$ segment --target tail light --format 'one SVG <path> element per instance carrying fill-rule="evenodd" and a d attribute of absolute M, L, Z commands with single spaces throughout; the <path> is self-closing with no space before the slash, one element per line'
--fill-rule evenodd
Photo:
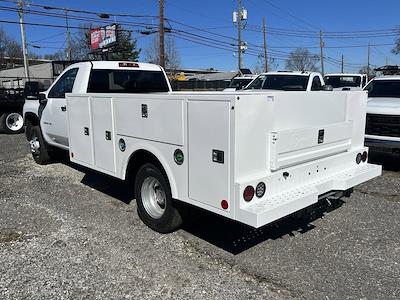
<path fill-rule="evenodd" d="M 227 201 L 228 200 L 222 200 L 221 203 L 221 207 L 224 209 L 228 209 L 229 205 Z"/>
<path fill-rule="evenodd" d="M 253 199 L 255 192 L 254 187 L 249 185 L 250 186 L 248 186 L 244 189 L 243 196 L 244 200 L 247 202 L 251 201 Z"/>

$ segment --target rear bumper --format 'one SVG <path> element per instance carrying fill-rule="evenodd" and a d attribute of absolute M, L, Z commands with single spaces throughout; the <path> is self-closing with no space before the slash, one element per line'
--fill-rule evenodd
<path fill-rule="evenodd" d="M 366 138 L 365 141 L 365 145 L 371 148 L 371 150 L 388 153 L 395 154 L 400 154 L 400 138 L 399 141 L 388 140 L 378 139 Z"/>
<path fill-rule="evenodd" d="M 339 170 L 332 173 L 326 173 L 320 177 L 316 176 L 309 181 L 291 188 L 289 186 L 281 192 L 274 193 L 270 196 L 266 196 L 260 199 L 254 199 L 249 203 L 241 203 L 240 208 L 236 211 L 236 220 L 257 228 L 272 222 L 318 202 L 319 196 L 332 191 L 345 191 L 359 184 L 381 175 L 382 170 L 381 166 L 365 163 L 348 168 Z M 237 187 L 237 197 L 241 196 L 241 188 Z M 301 174 L 297 174 L 293 171 L 294 176 L 301 176 Z M 306 181 L 303 174 L 303 182 Z M 313 167 L 311 163 L 308 167 Z"/>

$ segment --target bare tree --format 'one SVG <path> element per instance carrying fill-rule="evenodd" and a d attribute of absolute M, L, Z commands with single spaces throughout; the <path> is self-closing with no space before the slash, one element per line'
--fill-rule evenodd
<path fill-rule="evenodd" d="M 286 62 L 286 67 L 288 70 L 301 71 L 318 71 L 318 67 L 317 66 L 319 58 L 318 55 L 312 54 L 310 53 L 308 49 L 304 48 L 297 48 L 297 49 L 291 52 Z"/>
<path fill-rule="evenodd" d="M 257 60 L 256 64 L 253 69 L 253 73 L 258 74 L 265 72 L 265 65 L 264 54 L 259 54 Z M 279 65 L 278 64 L 274 58 L 270 57 L 268 59 L 268 71 L 273 71 L 277 69 Z"/>
<path fill-rule="evenodd" d="M 3 28 L 0 27 L 0 65 L 4 66 L 5 67 L 9 67 L 14 65 L 16 61 L 22 57 L 22 48 L 20 44 L 13 38 L 7 35 Z M 6 63 L 5 57 L 9 57 L 9 58 Z"/>
<path fill-rule="evenodd" d="M 376 71 L 371 67 L 369 67 L 369 73 L 368 70 L 368 66 L 365 66 L 363 67 L 359 70 L 360 75 L 361 74 L 369 74 L 369 79 L 376 77 Z"/>
<path fill-rule="evenodd" d="M 392 50 L 391 49 L 392 53 L 396 54 L 400 54 L 400 27 L 397 27 L 397 31 L 399 35 L 396 39 L 395 41 L 395 45 L 393 49 Z"/>
<path fill-rule="evenodd" d="M 181 63 L 180 56 L 176 47 L 173 37 L 167 34 L 165 41 L 165 63 L 166 69 L 173 71 L 178 69 L 181 67 Z M 155 35 L 150 43 L 149 47 L 144 51 L 145 59 L 148 62 L 156 64 L 160 64 L 159 57 L 159 39 L 158 35 Z"/>

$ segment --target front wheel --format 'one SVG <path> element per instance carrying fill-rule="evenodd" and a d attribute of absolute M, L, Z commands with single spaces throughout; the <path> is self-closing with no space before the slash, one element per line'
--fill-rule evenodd
<path fill-rule="evenodd" d="M 6 133 L 13 134 L 21 133 L 23 131 L 23 127 L 24 123 L 22 115 L 18 112 L 4 112 L 0 117 L 0 127 L 1 131 Z"/>
<path fill-rule="evenodd" d="M 182 223 L 182 218 L 178 210 L 174 205 L 169 184 L 161 171 L 155 166 L 153 164 L 147 163 L 140 168 L 137 174 L 135 182 L 135 194 L 137 202 L 137 207 L 139 216 L 146 225 L 157 232 L 164 233 L 171 232 L 179 228 Z"/>
<path fill-rule="evenodd" d="M 51 158 L 48 151 L 47 146 L 42 134 L 39 126 L 33 126 L 29 128 L 29 136 L 28 138 L 31 152 L 34 159 L 36 163 L 43 165 L 51 162 Z"/>

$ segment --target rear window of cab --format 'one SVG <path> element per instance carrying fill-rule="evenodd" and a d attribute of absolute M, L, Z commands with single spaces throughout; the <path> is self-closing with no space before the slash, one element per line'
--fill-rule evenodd
<path fill-rule="evenodd" d="M 90 75 L 87 92 L 98 93 L 143 93 L 164 92 L 168 92 L 169 90 L 168 84 L 164 74 L 162 71 L 125 70 L 93 69 Z"/>

